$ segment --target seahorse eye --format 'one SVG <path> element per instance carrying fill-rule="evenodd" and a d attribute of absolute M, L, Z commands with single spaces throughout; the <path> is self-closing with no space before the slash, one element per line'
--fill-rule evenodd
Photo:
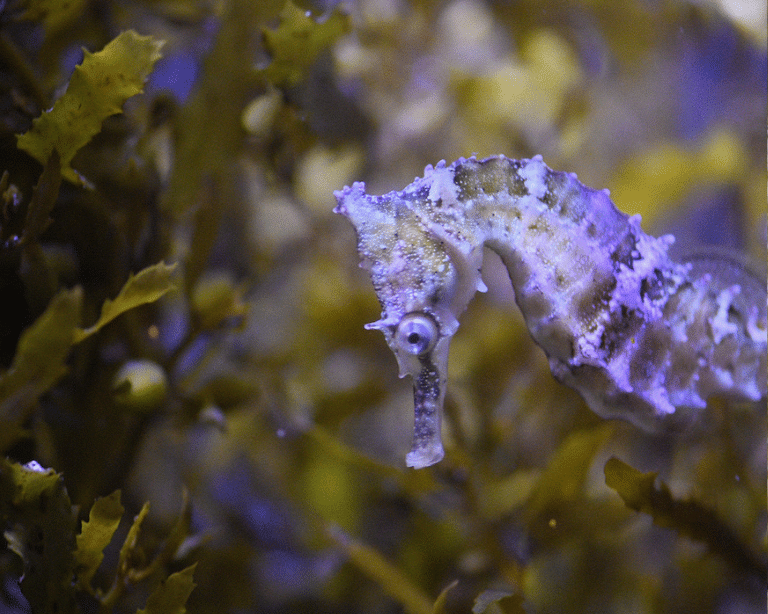
<path fill-rule="evenodd" d="M 416 312 L 408 314 L 403 317 L 398 325 L 395 335 L 398 348 L 405 352 L 416 356 L 424 354 L 431 351 L 438 339 L 439 333 L 436 323 L 431 317 L 425 314 Z"/>

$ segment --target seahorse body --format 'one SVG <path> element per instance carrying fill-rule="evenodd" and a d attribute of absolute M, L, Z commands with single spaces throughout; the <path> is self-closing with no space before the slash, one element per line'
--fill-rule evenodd
<path fill-rule="evenodd" d="M 461 158 L 447 167 L 443 161 L 401 191 L 371 197 L 360 182 L 335 193 L 338 203 L 335 211 L 348 217 L 356 230 L 362 266 L 368 269 L 383 312 L 380 320 L 366 327 L 382 330 L 399 363 L 401 377 L 410 374 L 414 381 L 415 414 L 413 447 L 406 460 L 409 467 L 427 467 L 444 457 L 439 426 L 445 392 L 449 341 L 458 328 L 458 318 L 476 291 L 486 290 L 480 275 L 483 245 L 498 253 L 508 270 L 518 304 L 533 339 L 547 354 L 552 372 L 563 383 L 577 390 L 600 416 L 624 418 L 648 430 L 668 421 L 665 417 L 705 407 L 707 398 L 716 394 L 758 401 L 766 394 L 766 291 L 760 284 L 738 283 L 738 277 L 720 274 L 719 268 L 673 262 L 667 254 L 673 236 L 650 237 L 641 230 L 639 216 L 630 217 L 615 208 L 606 190 L 594 190 L 581 184 L 574 174 L 551 171 L 538 156 L 526 161 L 497 156 L 482 160 Z"/>

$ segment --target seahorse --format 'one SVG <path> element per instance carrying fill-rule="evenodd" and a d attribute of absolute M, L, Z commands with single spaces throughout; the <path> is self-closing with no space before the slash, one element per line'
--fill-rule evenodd
<path fill-rule="evenodd" d="M 441 421 L 446 390 L 449 343 L 459 326 L 458 319 L 476 292 L 487 290 L 480 273 L 484 245 L 498 254 L 508 270 L 517 302 L 533 341 L 545 351 L 554 377 L 579 392 L 593 412 L 606 418 L 623 418 L 648 431 L 704 408 L 709 397 L 716 395 L 756 401 L 766 396 L 766 287 L 733 265 L 716 258 L 677 263 L 668 254 L 674 236 L 651 237 L 641 230 L 641 219 L 618 211 L 607 190 L 594 190 L 579 182 L 575 174 L 550 170 L 540 157 L 518 160 L 497 156 L 479 160 L 474 157 L 426 167 L 424 175 L 403 189 L 380 196 L 367 195 L 362 181 L 334 193 L 338 203 L 334 211 L 347 217 L 356 231 L 361 266 L 368 270 L 383 312 L 380 319 L 365 327 L 382 331 L 398 362 L 401 377 L 413 377 L 414 403 L 413 445 L 405 460 L 408 467 L 423 468 L 442 460 Z"/>

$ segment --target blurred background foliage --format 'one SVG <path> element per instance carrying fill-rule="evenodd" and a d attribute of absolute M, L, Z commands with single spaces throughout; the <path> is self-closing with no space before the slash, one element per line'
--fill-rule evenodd
<path fill-rule="evenodd" d="M 381 336 L 361 328 L 380 314 L 370 282 L 359 268 L 352 227 L 332 213 L 334 189 L 364 179 L 371 194 L 402 188 L 429 163 L 470 155 L 542 156 L 551 168 L 576 172 L 589 187 L 608 188 L 621 211 L 642 214 L 646 232 L 676 234 L 678 255 L 709 247 L 742 251 L 766 274 L 766 53 L 764 1 L 359 0 L 339 3 L 305 0 L 125 0 L 56 2 L 7 0 L 0 15 L 0 170 L 5 171 L 0 241 L 0 365 L 11 378 L 22 332 L 71 300 L 82 308 L 69 327 L 90 327 L 133 274 L 164 261 L 173 264 L 175 290 L 135 304 L 76 344 L 56 345 L 65 368 L 30 376 L 24 407 L 2 398 L 3 455 L 19 463 L 37 462 L 58 472 L 81 521 L 104 522 L 117 536 L 91 567 L 93 595 L 79 581 L 74 609 L 128 612 L 144 607 L 158 577 L 181 570 L 196 583 L 186 607 L 191 612 L 412 612 L 764 612 L 766 607 L 766 406 L 717 400 L 682 432 L 650 434 L 593 416 L 578 395 L 555 382 L 516 309 L 506 271 L 489 256 L 483 274 L 491 291 L 472 302 L 452 346 L 445 432 L 447 459 L 431 469 L 405 470 L 411 425 L 412 396 Z M 84 48 L 96 53 L 127 28 L 166 42 L 141 95 L 133 96 L 70 161 L 80 181 L 66 175 L 57 192 L 58 161 L 43 165 L 17 146 L 17 137 L 63 93 Z M 24 568 L 12 542 L 0 557 L 4 610 L 30 611 L 17 583 Z M 50 222 L 28 228 L 34 185 L 51 199 Z M 3 523 L 8 521 L 10 466 L 3 465 Z M 136 544 L 119 548 L 145 501 L 151 506 L 128 536 Z M 118 595 L 103 599 L 114 578 L 130 579 Z M 81 530 L 62 521 L 64 535 Z"/>

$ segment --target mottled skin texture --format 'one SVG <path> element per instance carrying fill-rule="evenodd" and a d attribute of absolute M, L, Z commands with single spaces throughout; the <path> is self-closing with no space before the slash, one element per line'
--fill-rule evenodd
<path fill-rule="evenodd" d="M 362 265 L 368 269 L 383 311 L 381 320 L 367 327 L 381 329 L 400 363 L 400 374 L 414 377 L 415 418 L 413 448 L 406 459 L 409 466 L 424 467 L 441 460 L 440 420 L 445 392 L 449 341 L 458 328 L 458 318 L 476 291 L 486 290 L 479 273 L 484 245 L 498 253 L 508 270 L 517 301 L 533 339 L 547 354 L 553 374 L 563 383 L 577 390 L 599 416 L 624 418 L 648 430 L 706 405 L 707 397 L 717 394 L 752 400 L 766 396 L 766 287 L 715 263 L 677 264 L 666 255 L 674 237 L 651 238 L 641 230 L 639 216 L 630 217 L 615 208 L 607 192 L 584 187 L 573 174 L 552 171 L 538 158 L 516 161 L 499 156 L 483 160 L 461 159 L 447 167 L 443 162 L 400 192 L 369 197 L 362 182 L 337 192 L 337 212 L 347 216 L 356 229 Z M 396 331 L 407 314 L 423 315 L 427 329 L 434 324 L 436 336 L 428 350 L 418 355 L 406 350 Z"/>

